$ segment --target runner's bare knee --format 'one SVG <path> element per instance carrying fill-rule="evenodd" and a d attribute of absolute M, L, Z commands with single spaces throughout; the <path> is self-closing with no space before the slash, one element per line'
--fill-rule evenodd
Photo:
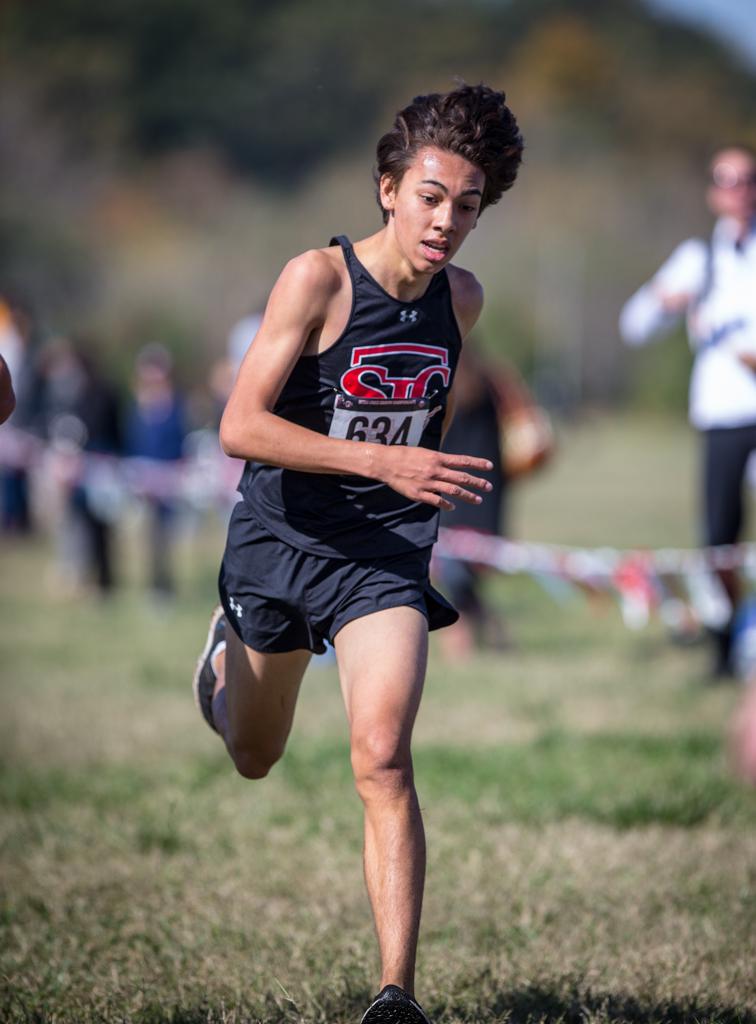
<path fill-rule="evenodd" d="M 283 755 L 284 746 L 277 748 L 269 747 L 262 749 L 257 749 L 241 746 L 237 747 L 231 746 L 231 756 L 237 771 L 242 777 L 251 780 L 257 780 L 266 777 L 271 769 Z"/>
<path fill-rule="evenodd" d="M 351 744 L 351 759 L 356 788 L 363 801 L 374 799 L 390 799 L 398 797 L 413 787 L 413 769 L 409 746 L 398 739 L 394 730 L 389 729 L 383 730 L 379 727 L 353 733 Z"/>

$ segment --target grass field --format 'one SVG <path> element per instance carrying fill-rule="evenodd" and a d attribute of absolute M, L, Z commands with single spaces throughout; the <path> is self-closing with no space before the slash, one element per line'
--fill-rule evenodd
<path fill-rule="evenodd" d="M 0 656 L 3 708 L 0 718 L 0 1020 L 5 1022 L 187 1024 L 242 1022 L 356 1024 L 377 981 L 373 934 L 361 878 L 361 813 L 350 779 L 345 725 L 334 667 L 317 663 L 308 672 L 288 753 L 264 783 L 236 778 L 218 740 L 200 722 L 189 695 L 189 680 L 211 606 L 220 539 L 212 526 L 182 549 L 182 596 L 175 608 L 156 613 L 134 579 L 114 601 L 65 603 L 46 592 L 49 553 L 44 545 L 2 545 L 0 583 Z M 705 650 L 673 647 L 657 623 L 637 634 L 625 630 L 615 606 L 595 607 L 577 599 L 560 605 L 529 579 L 491 580 L 491 595 L 507 613 L 516 648 L 505 656 L 482 655 L 463 668 L 445 666 L 435 645 L 415 740 L 416 775 L 429 838 L 429 867 L 417 993 L 436 1024 L 467 1022 L 751 1022 L 756 1020 L 756 794 L 731 778 L 725 754 L 725 733 L 738 689 L 704 685 Z M 565 433 L 556 465 L 516 494 L 513 519 L 518 536 L 577 544 L 688 545 L 695 535 L 692 511 L 693 440 L 682 425 L 596 419 Z"/>

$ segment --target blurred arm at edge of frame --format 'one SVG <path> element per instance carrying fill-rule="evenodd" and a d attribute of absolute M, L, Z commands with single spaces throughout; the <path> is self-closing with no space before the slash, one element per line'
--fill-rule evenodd
<path fill-rule="evenodd" d="M 0 424 L 4 423 L 11 415 L 15 409 L 16 401 L 11 379 L 10 372 L 4 359 L 0 354 Z"/>

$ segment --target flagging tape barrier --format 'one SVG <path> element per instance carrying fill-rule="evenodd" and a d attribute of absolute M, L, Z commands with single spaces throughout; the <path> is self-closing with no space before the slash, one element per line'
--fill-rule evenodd
<path fill-rule="evenodd" d="M 558 600 L 575 591 L 594 596 L 605 595 L 618 599 L 625 623 L 632 628 L 642 627 L 657 612 L 673 627 L 692 614 L 697 622 L 716 628 L 730 619 L 731 607 L 717 572 L 738 571 L 756 579 L 756 544 L 746 544 L 703 549 L 628 550 L 610 547 L 582 548 L 516 541 L 471 530 L 441 528 L 433 557 L 457 559 L 506 574 L 525 574 L 537 580 Z M 188 436 L 185 458 L 175 462 L 112 456 L 83 451 L 63 428 L 52 441 L 44 441 L 30 433 L 6 425 L 0 428 L 0 468 L 27 471 L 50 486 L 83 488 L 93 508 L 106 518 L 117 519 L 133 498 L 171 500 L 195 509 L 226 508 L 234 501 L 242 464 L 222 454 L 215 431 L 203 430 Z"/>

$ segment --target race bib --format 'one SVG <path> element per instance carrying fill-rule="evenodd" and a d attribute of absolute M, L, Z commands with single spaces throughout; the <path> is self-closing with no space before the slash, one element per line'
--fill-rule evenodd
<path fill-rule="evenodd" d="M 333 417 L 328 435 L 335 438 L 391 445 L 418 446 L 428 418 L 437 411 L 429 411 L 429 398 L 392 400 L 386 399 L 357 399 L 338 393 L 335 400 Z"/>

